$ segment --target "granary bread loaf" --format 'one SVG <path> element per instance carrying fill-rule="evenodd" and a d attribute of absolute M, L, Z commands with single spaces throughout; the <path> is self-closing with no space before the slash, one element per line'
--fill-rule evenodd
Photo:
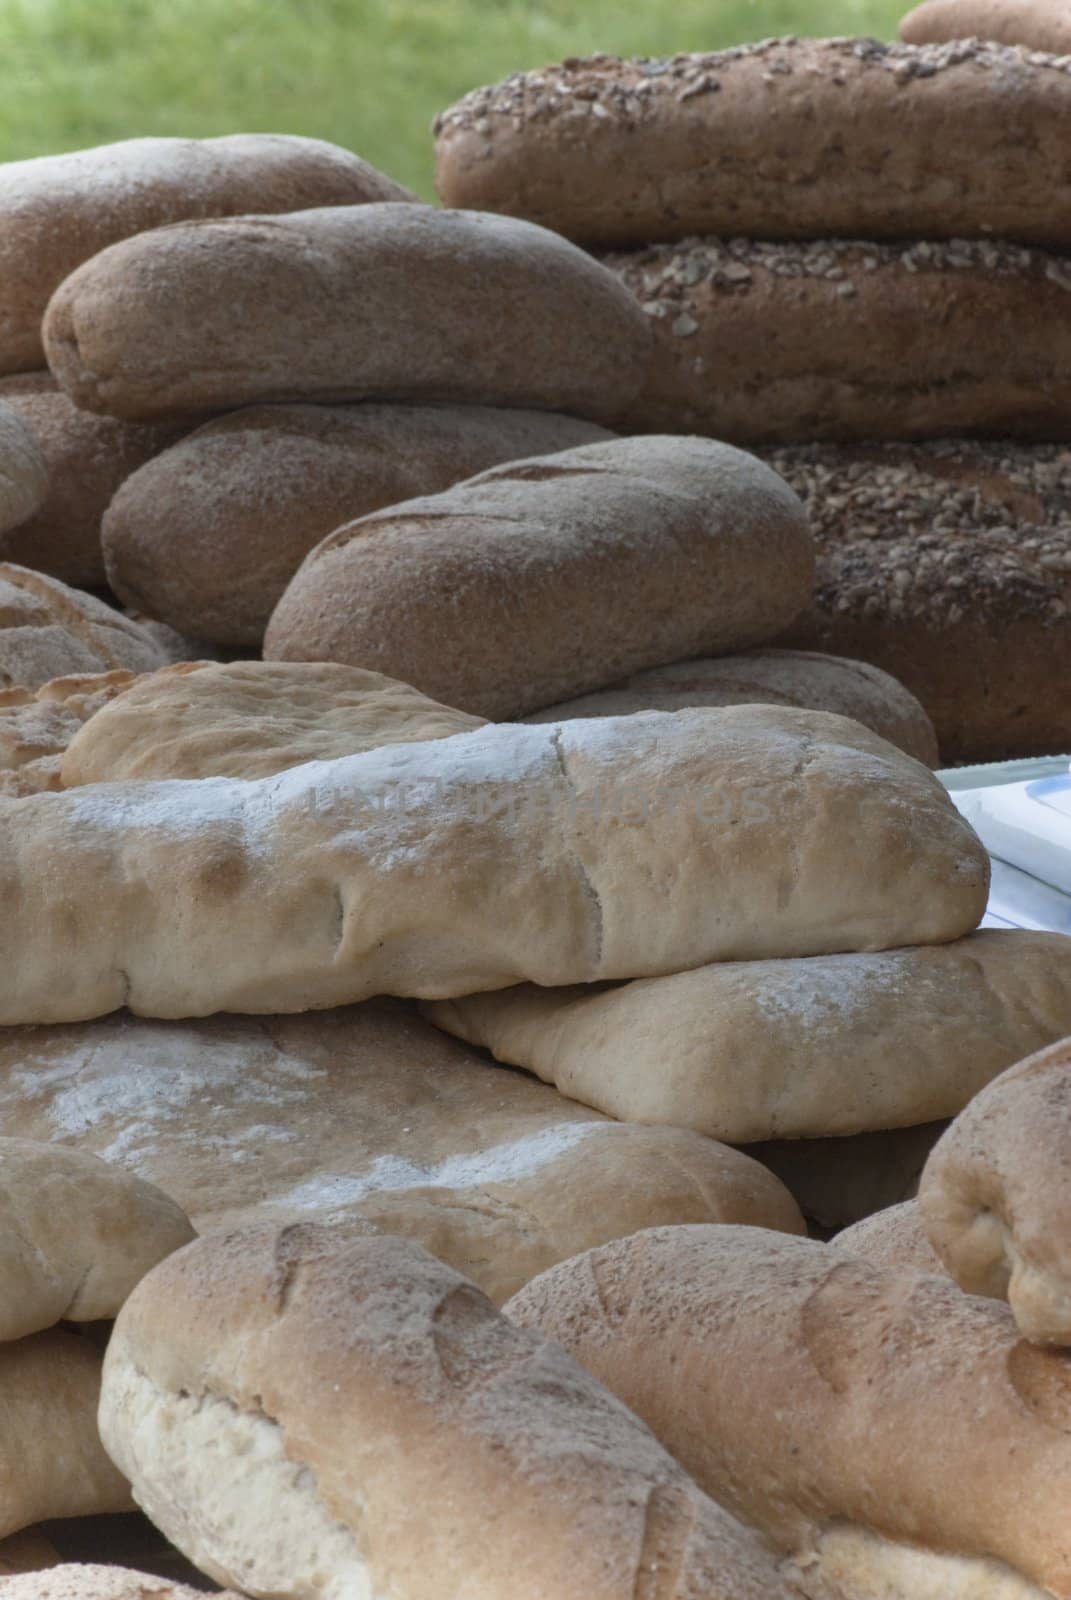
<path fill-rule="evenodd" d="M 0 372 L 32 371 L 42 365 L 41 321 L 51 293 L 81 263 L 118 240 L 185 218 L 218 217 L 253 212 L 292 212 L 307 207 L 361 204 L 370 201 L 412 201 L 414 196 L 350 152 L 318 140 L 271 134 L 241 134 L 211 139 L 143 138 L 57 155 L 0 165 Z"/>
<path fill-rule="evenodd" d="M 906 43 L 917 44 L 976 38 L 998 41 L 1064 57 L 1071 56 L 1071 16 L 1062 0 L 925 0 L 905 15 L 900 24 L 900 36 Z"/>
<path fill-rule="evenodd" d="M 825 1232 L 837 1230 L 912 1199 L 917 1193 L 919 1180 L 929 1153 L 947 1126 L 947 1120 L 876 1132 L 816 1139 L 790 1139 L 754 1142 L 746 1147 L 747 1153 L 775 1174 L 790 1191 L 806 1218 Z"/>
<path fill-rule="evenodd" d="M 648 384 L 618 419 L 625 432 L 695 432 L 741 444 L 825 440 L 910 439 L 964 434 L 1066 440 L 1071 421 L 1071 259 L 990 239 L 885 244 L 827 239 L 796 244 L 707 237 L 606 256 L 605 262 L 642 302 L 653 329 L 655 346 Z"/>
<path fill-rule="evenodd" d="M 8 404 L 0 404 L 0 535 L 24 523 L 41 507 L 48 493 L 48 467 L 38 441 L 13 409 Z"/>
<path fill-rule="evenodd" d="M 0 973 L 0 1023 L 79 1020 L 120 1008 L 165 1017 L 325 1008 L 388 992 L 434 1000 L 531 981 L 546 986 L 680 971 L 709 962 L 946 942 L 973 929 L 984 915 L 989 858 L 932 773 L 850 720 L 785 708 L 747 706 L 541 726 L 495 725 L 442 740 L 395 746 L 250 782 L 232 779 L 103 785 L 9 801 L 0 810 Z"/>
<path fill-rule="evenodd" d="M 0 378 L 0 405 L 10 408 L 28 425 L 40 447 L 48 477 L 47 492 L 35 513 L 0 540 L 0 556 L 50 575 L 77 587 L 102 587 L 106 579 L 101 543 L 101 522 L 108 505 L 124 480 L 187 431 L 189 424 L 161 423 L 139 424 L 98 416 L 76 408 L 48 373 L 38 372 Z M 154 508 L 159 517 L 161 503 Z"/>
<path fill-rule="evenodd" d="M 14 798 L 61 789 L 61 764 L 64 753 L 78 728 L 111 698 L 131 685 L 139 675 L 122 668 L 111 672 L 76 675 L 51 680 L 35 691 L 17 686 L 0 690 L 0 796 Z"/>
<path fill-rule="evenodd" d="M 133 1480 L 137 1497 L 157 1525 L 208 1574 L 253 1594 L 324 1595 L 336 1600 L 389 1593 L 393 1600 L 508 1600 L 637 1600 L 790 1600 L 773 1551 L 698 1490 L 648 1431 L 557 1346 L 506 1321 L 475 1287 L 416 1247 L 392 1238 L 350 1240 L 334 1231 L 292 1227 L 215 1235 L 166 1262 L 127 1303 L 108 1352 L 100 1423 L 109 1450 Z"/>
<path fill-rule="evenodd" d="M 124 1567 L 84 1563 L 56 1564 L 46 1572 L 32 1572 L 12 1580 L 3 1587 L 4 1600 L 203 1600 L 204 1590 Z M 215 1591 L 218 1600 L 241 1600 L 234 1591 Z"/>
<path fill-rule="evenodd" d="M 842 1231 L 831 1242 L 833 1247 L 847 1256 L 867 1260 L 882 1267 L 898 1269 L 909 1268 L 925 1273 L 942 1276 L 945 1272 L 944 1266 L 928 1240 L 917 1200 L 907 1200 L 893 1207 L 879 1211 Z"/>
<path fill-rule="evenodd" d="M 270 401 L 387 400 L 505 405 L 566 412 L 599 420 L 641 389 L 651 352 L 648 322 L 628 291 L 600 264 L 558 236 L 524 222 L 471 212 L 444 213 L 423 205 L 381 204 L 178 224 L 111 246 L 73 273 L 52 296 L 43 326 L 49 366 L 78 406 L 120 417 L 142 419 Z"/>
<path fill-rule="evenodd" d="M 73 589 L 45 575 L 11 563 L 0 563 L 0 690 L 17 687 L 35 690 L 56 677 L 118 670 L 151 671 L 164 664 L 167 658 L 151 634 L 96 597 Z"/>
<path fill-rule="evenodd" d="M 933 767 L 939 762 L 934 729 L 920 703 L 896 679 L 869 664 L 813 652 L 759 649 L 732 656 L 684 661 L 639 672 L 609 687 L 531 712 L 522 720 L 538 723 L 627 714 L 645 710 L 677 711 L 682 709 L 758 703 L 788 705 L 851 717 L 909 754 Z"/>
<path fill-rule="evenodd" d="M 562 1342 L 570 1353 L 636 1412 L 707 1492 L 794 1554 L 804 1594 L 848 1600 L 990 1600 L 1066 1600 L 1071 1593 L 1071 1526 L 1067 1517 L 1071 1403 L 1065 1359 L 1022 1343 L 1006 1307 L 964 1295 L 945 1278 L 880 1268 L 815 1242 L 745 1228 L 653 1229 L 562 1264 L 529 1285 L 504 1308 L 511 1319 Z"/>
<path fill-rule="evenodd" d="M 811 541 L 799 504 L 780 479 L 753 456 L 701 439 L 651 438 L 610 441 L 499 467 L 433 497 L 418 498 L 351 523 L 329 536 L 307 558 L 277 606 L 264 639 L 267 659 L 344 661 L 395 676 L 450 704 L 493 718 L 513 717 L 571 695 L 603 687 L 630 672 L 693 655 L 727 651 L 763 642 L 785 627 L 807 607 L 813 580 Z"/>
<path fill-rule="evenodd" d="M 260 646 L 272 610 L 307 553 L 336 528 L 358 517 L 419 495 L 433 494 L 503 461 L 549 453 L 608 438 L 596 425 L 546 412 L 466 406 L 363 406 L 345 407 L 281 406 L 248 408 L 211 422 L 128 478 L 112 502 L 102 530 L 110 586 L 125 602 L 143 607 L 186 632 L 230 646 Z M 114 428 L 133 427 L 83 414 L 91 425 Z"/>
<path fill-rule="evenodd" d="M 778 449 L 767 457 L 802 497 L 819 551 L 814 607 L 784 635 L 784 643 L 868 660 L 899 678 L 916 694 L 933 720 L 945 762 L 986 761 L 1065 751 L 1071 744 L 1071 708 L 1062 687 L 1071 672 L 1071 455 L 1066 447 L 944 441 L 928 444 L 841 448 L 820 446 Z"/>
<path fill-rule="evenodd" d="M 819 956 L 804 960 L 723 962 L 614 987 L 554 989 L 525 986 L 431 1003 L 428 1018 L 470 1043 L 489 1048 L 498 1060 L 533 1071 L 566 1095 L 624 1120 L 685 1127 L 731 1143 L 846 1135 L 918 1124 L 955 1116 L 982 1087 L 1024 1055 L 1071 1032 L 1071 940 L 1062 934 L 988 931 L 939 947 Z"/>
<path fill-rule="evenodd" d="M 662 1223 L 732 1222 L 802 1232 L 800 1213 L 779 1180 L 745 1155 L 685 1130 L 645 1128 L 609 1121 L 521 1075 L 497 1068 L 392 1002 L 373 1002 L 332 1012 L 260 1019 L 221 1017 L 185 1024 L 144 1021 L 121 1014 L 91 1023 L 49 1028 L 0 1030 L 0 1125 L 20 1135 L 106 1156 L 178 1199 L 205 1233 L 256 1216 L 284 1224 L 314 1220 L 406 1236 L 456 1267 L 498 1302 L 559 1260 L 611 1239 Z"/>
<path fill-rule="evenodd" d="M 1071 244 L 1071 206 L 1065 180 L 1066 125 L 1071 103 L 1071 82 L 1061 61 L 1035 60 L 1020 51 L 972 41 L 917 47 L 850 38 L 820 40 L 791 38 L 660 60 L 576 59 L 475 91 L 437 118 L 437 184 L 444 203 L 524 216 L 589 244 L 628 247 L 704 233 L 772 239 L 1000 237 L 1059 248 Z"/>

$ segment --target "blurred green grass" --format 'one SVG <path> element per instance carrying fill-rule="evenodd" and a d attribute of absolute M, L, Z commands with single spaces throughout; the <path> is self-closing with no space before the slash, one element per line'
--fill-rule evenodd
<path fill-rule="evenodd" d="M 425 195 L 432 195 L 430 119 L 468 89 L 518 70 L 597 50 L 623 54 L 664 55 L 680 50 L 710 49 L 778 34 L 867 34 L 889 38 L 907 4 L 890 0 L 0 0 L 0 159 L 13 160 L 142 134 L 204 136 L 236 131 L 281 131 L 321 137 L 345 145 Z"/>

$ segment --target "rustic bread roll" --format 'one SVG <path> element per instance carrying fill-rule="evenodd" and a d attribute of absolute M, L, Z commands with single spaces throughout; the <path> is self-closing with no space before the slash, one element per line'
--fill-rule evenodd
<path fill-rule="evenodd" d="M 840 1229 L 913 1198 L 929 1153 L 948 1124 L 942 1121 L 871 1133 L 820 1139 L 756 1142 L 746 1147 L 747 1153 L 774 1173 L 791 1192 L 805 1217 L 824 1232 Z"/>
<path fill-rule="evenodd" d="M 76 730 L 61 761 L 63 787 L 127 779 L 200 778 L 214 776 L 264 778 L 313 760 L 331 760 L 387 745 L 439 739 L 480 727 L 483 720 L 435 703 L 406 685 L 359 669 L 328 663 L 272 663 L 258 661 L 225 663 L 191 662 L 144 676 L 102 707 L 109 715 L 94 715 Z"/>
<path fill-rule="evenodd" d="M 27 1573 L 37 1573 L 46 1568 L 61 1565 L 61 1558 L 49 1542 L 36 1532 L 18 1534 L 0 1542 L 0 1577 L 5 1579 L 16 1574 Z M 4 1588 L 5 1600 L 10 1591 Z"/>
<path fill-rule="evenodd" d="M 108 701 L 136 681 L 137 675 L 122 668 L 112 672 L 77 675 L 52 680 L 35 691 L 19 687 L 0 689 L 0 796 L 16 798 L 29 794 L 60 790 L 62 756 L 77 730 Z"/>
<path fill-rule="evenodd" d="M 37 440 L 16 412 L 8 404 L 0 404 L 0 535 L 30 519 L 45 500 L 49 489 L 48 466 Z"/>
<path fill-rule="evenodd" d="M 1071 260 L 994 240 L 882 244 L 828 239 L 796 244 L 707 237 L 606 256 L 606 264 L 641 301 L 654 329 L 655 353 L 646 389 L 619 414 L 625 432 L 694 432 L 743 444 L 828 440 L 910 439 L 965 434 L 1064 440 L 1071 424 Z"/>
<path fill-rule="evenodd" d="M 0 540 L 0 555 L 78 587 L 101 587 L 107 582 L 101 546 L 101 520 L 108 504 L 125 479 L 189 430 L 189 424 L 162 423 L 136 424 L 93 415 L 75 407 L 47 372 L 0 378 L 0 403 L 18 414 L 34 434 L 43 456 L 48 478 L 47 492 L 35 513 Z"/>
<path fill-rule="evenodd" d="M 251 212 L 292 212 L 307 207 L 357 205 L 370 201 L 412 201 L 414 196 L 350 152 L 318 140 L 271 134 L 241 134 L 212 139 L 142 138 L 58 155 L 0 165 L 0 373 L 30 371 L 42 365 L 41 321 L 51 293 L 80 264 L 116 241 L 186 218 L 231 216 Z"/>
<path fill-rule="evenodd" d="M 534 1274 L 597 1243 L 663 1222 L 736 1222 L 802 1232 L 800 1213 L 777 1179 L 741 1153 L 683 1130 L 639 1128 L 609 1121 L 522 1076 L 497 1069 L 394 1004 L 372 1002 L 347 1010 L 259 1020 L 223 1017 L 183 1025 L 139 1021 L 123 1014 L 93 1023 L 44 1029 L 0 1030 L 0 1125 L 13 1133 L 105 1156 L 178 1199 L 202 1231 L 233 1225 L 253 1213 L 281 1224 L 314 1220 L 382 1230 L 413 1239 L 479 1283 L 492 1298 L 503 1301 Z"/>
<path fill-rule="evenodd" d="M 113 1319 L 135 1283 L 168 1254 L 195 1237 L 184 1212 L 159 1189 L 91 1155 L 42 1143 L 0 1136 L 0 1342 L 20 1339 L 61 1321 L 88 1322 Z"/>
<path fill-rule="evenodd" d="M 367 516 L 333 533 L 312 552 L 287 589 L 267 628 L 265 657 L 342 661 L 387 672 L 447 702 L 493 718 L 511 718 L 572 695 L 603 687 L 630 672 L 701 653 L 719 653 L 762 642 L 789 624 L 807 605 L 814 577 L 810 538 L 797 502 L 773 473 L 740 451 L 698 439 L 657 438 L 613 441 L 496 468 L 451 489 Z"/>
<path fill-rule="evenodd" d="M 229 779 L 97 786 L 5 802 L 0 811 L 0 959 L 0 1023 L 76 1021 L 120 1008 L 165 1017 L 325 1008 L 389 992 L 439 1000 L 529 981 L 547 986 L 681 971 L 704 963 L 947 942 L 975 928 L 985 910 L 989 871 L 985 851 L 934 775 L 849 719 L 785 708 L 748 706 L 529 727 L 500 724 L 442 740 L 381 749 L 251 782 Z"/>
<path fill-rule="evenodd" d="M 328 1229 L 251 1229 L 202 1241 L 157 1271 L 126 1306 L 108 1353 L 101 1419 L 108 1450 L 132 1478 L 139 1501 L 175 1543 L 217 1580 L 254 1593 L 430 1600 L 463 1592 L 467 1600 L 616 1600 L 790 1600 L 775 1557 L 761 1540 L 701 1494 L 643 1426 L 553 1344 L 510 1325 L 474 1286 L 418 1248 L 396 1239 L 346 1239 Z"/>
<path fill-rule="evenodd" d="M 636 302 L 605 268 L 561 238 L 524 222 L 467 212 L 443 213 L 425 205 L 380 205 L 318 209 L 280 217 L 252 216 L 177 225 L 114 245 L 77 270 L 57 290 L 46 313 L 43 334 L 50 367 L 77 405 L 114 416 L 142 419 L 270 401 L 382 399 L 533 407 L 598 419 L 627 402 L 645 380 L 650 353 L 650 331 Z"/>
<path fill-rule="evenodd" d="M 106 1455 L 98 1434 L 97 1417 L 102 1355 L 89 1338 L 60 1328 L 9 1343 L 0 1343 L 0 1539 L 47 1519 L 123 1511 L 132 1507 L 127 1484 Z"/>
<path fill-rule="evenodd" d="M 0 563 L 0 690 L 17 687 L 35 690 L 58 676 L 126 670 L 151 671 L 165 663 L 164 653 L 149 633 L 94 596 L 70 588 L 55 579 L 13 564 Z"/>
<path fill-rule="evenodd" d="M 969 1293 L 1008 1299 L 1017 1324 L 1026 1338 L 1041 1344 L 1071 1345 L 1071 1176 L 1067 1165 L 1070 1136 L 1071 1045 L 1066 1039 L 1007 1070 L 966 1108 L 936 1146 L 923 1174 L 919 1196 L 920 1213 L 929 1241 L 956 1282 Z"/>
<path fill-rule="evenodd" d="M 946 441 L 929 445 L 839 449 L 819 446 L 776 450 L 768 458 L 802 496 L 818 546 L 818 576 L 813 609 L 789 629 L 782 643 L 864 659 L 895 675 L 917 696 L 932 717 L 945 762 L 983 762 L 1071 749 L 1071 707 L 1062 686 L 1071 672 L 1071 449 Z"/>
<path fill-rule="evenodd" d="M 1071 56 L 1071 16 L 1062 0 L 925 0 L 904 16 L 900 24 L 900 38 L 911 44 L 942 43 L 955 40 L 983 38 L 1061 56 Z"/>
<path fill-rule="evenodd" d="M 761 703 L 786 705 L 849 716 L 929 766 L 937 766 L 939 757 L 934 729 L 918 700 L 889 675 L 865 663 L 809 652 L 763 649 L 713 659 L 685 661 L 640 672 L 610 687 L 529 713 L 523 720 L 533 723 L 622 715 L 644 710 L 676 711 L 680 709 Z"/>
<path fill-rule="evenodd" d="M 92 1564 L 66 1563 L 40 1574 L 34 1573 L 13 1579 L 2 1589 L 4 1600 L 203 1600 L 204 1591 L 152 1575 L 137 1572 L 123 1567 Z M 214 1591 L 219 1600 L 241 1600 L 234 1591 Z"/>
<path fill-rule="evenodd" d="M 997 237 L 1059 247 L 1071 245 L 1071 209 L 1065 185 L 1066 124 L 1071 108 L 1071 85 L 1059 62 L 1033 60 L 1021 52 L 975 41 L 921 48 L 848 38 L 822 40 L 789 38 L 661 60 L 622 60 L 602 55 L 508 78 L 504 83 L 475 90 L 437 119 L 436 177 L 443 203 L 525 216 L 586 243 L 628 247 L 704 233 L 772 239 Z"/>
<path fill-rule="evenodd" d="M 926 1235 L 917 1201 L 907 1200 L 893 1207 L 880 1211 L 841 1231 L 831 1242 L 832 1246 L 847 1256 L 867 1260 L 883 1268 L 910 1269 L 933 1275 L 945 1276 L 945 1268 Z"/>
<path fill-rule="evenodd" d="M 418 495 L 432 494 L 501 462 L 566 449 L 610 437 L 595 425 L 551 413 L 466 406 L 363 406 L 344 407 L 281 406 L 249 408 L 211 422 L 128 478 L 110 506 L 102 529 L 110 586 L 124 601 L 142 606 L 187 632 L 233 647 L 259 647 L 273 609 L 309 550 L 344 523 Z"/>
<path fill-rule="evenodd" d="M 815 1242 L 740 1228 L 653 1229 L 561 1265 L 526 1287 L 505 1309 L 509 1318 L 562 1342 L 570 1353 L 636 1412 L 706 1491 L 796 1556 L 804 1594 L 862 1599 L 1037 1600 L 1071 1595 L 1071 1529 L 1066 1512 L 1071 1458 L 1071 1401 L 1064 1358 L 1021 1344 L 1007 1308 L 965 1296 L 944 1278 L 879 1268 Z"/>
<path fill-rule="evenodd" d="M 499 1061 L 532 1071 L 568 1096 L 626 1121 L 687 1127 L 729 1143 L 847 1135 L 924 1123 L 958 1114 L 978 1091 L 1025 1054 L 1071 1033 L 1071 940 L 1060 934 L 988 931 L 938 947 L 820 956 L 805 960 L 725 962 L 608 988 L 545 989 L 530 985 L 436 1002 L 424 1008 L 429 1019 L 465 1041 L 488 1048 Z"/>

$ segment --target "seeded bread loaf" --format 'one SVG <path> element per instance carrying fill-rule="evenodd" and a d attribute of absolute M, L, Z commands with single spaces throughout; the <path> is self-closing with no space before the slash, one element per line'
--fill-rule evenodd
<path fill-rule="evenodd" d="M 40 508 L 48 492 L 48 467 L 38 440 L 15 411 L 7 404 L 0 404 L 0 535 L 23 524 Z"/>
<path fill-rule="evenodd" d="M 1071 246 L 1071 198 L 1066 181 L 1066 130 L 1071 107 L 1071 80 L 1062 62 L 976 41 L 918 47 L 847 38 L 820 40 L 790 38 L 715 52 L 632 62 L 601 55 L 511 77 L 500 84 L 476 90 L 436 119 L 438 188 L 444 203 L 524 216 L 587 244 L 627 247 L 706 233 L 759 238 L 902 238 L 997 237 L 1061 248 Z"/>
<path fill-rule="evenodd" d="M 974 38 L 993 40 L 1063 57 L 1071 57 L 1071 14 L 1065 0 L 925 0 L 904 17 L 900 24 L 900 37 L 913 45 Z"/>
<path fill-rule="evenodd" d="M 943 441 L 926 445 L 784 448 L 766 457 L 802 496 L 820 555 L 813 607 L 779 642 L 795 647 L 823 650 L 871 662 L 902 680 L 930 713 L 945 762 L 986 761 L 1071 750 L 1071 704 L 1064 688 L 1071 674 L 1071 452 L 1065 447 Z"/>

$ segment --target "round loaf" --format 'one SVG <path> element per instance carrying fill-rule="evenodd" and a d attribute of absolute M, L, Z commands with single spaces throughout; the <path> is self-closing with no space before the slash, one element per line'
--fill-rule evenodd
<path fill-rule="evenodd" d="M 35 435 L 30 431 L 14 409 L 6 404 L 0 404 L 0 535 L 23 524 L 37 512 L 45 500 L 49 489 L 48 465 Z M 0 387 L 0 400 L 4 393 Z"/>
<path fill-rule="evenodd" d="M 585 243 L 627 247 L 703 234 L 774 239 L 995 237 L 1062 248 L 1071 245 L 1071 199 L 1066 181 L 1066 127 L 1071 108 L 1071 82 L 1061 62 L 975 41 L 917 47 L 850 38 L 820 40 L 787 38 L 712 53 L 629 61 L 601 55 L 519 75 L 472 93 L 437 119 L 436 181 L 444 203 L 527 217 Z"/>
<path fill-rule="evenodd" d="M 915 45 L 973 38 L 992 40 L 1065 57 L 1071 56 L 1071 18 L 1064 0 L 925 0 L 904 17 L 900 24 L 900 36 L 906 42 Z"/>
<path fill-rule="evenodd" d="M 628 673 L 694 655 L 724 652 L 763 642 L 789 625 L 808 603 L 813 577 L 811 542 L 798 502 L 776 475 L 741 451 L 699 439 L 653 438 L 611 441 L 496 468 L 438 495 L 409 501 L 342 527 L 316 547 L 293 579 L 268 625 L 264 652 L 267 659 L 343 661 L 397 677 L 444 702 L 492 718 L 509 718 L 616 681 Z"/>
<path fill-rule="evenodd" d="M 57 578 L 76 587 L 103 587 L 107 579 L 101 545 L 101 523 L 106 508 L 125 479 L 188 430 L 188 425 L 168 423 L 136 424 L 94 415 L 75 407 L 48 372 L 0 378 L 0 404 L 21 416 L 38 442 L 48 474 L 48 492 L 34 514 L 0 540 L 0 556 Z"/>
<path fill-rule="evenodd" d="M 532 712 L 522 720 L 537 723 L 627 714 L 644 710 L 676 711 L 689 708 L 714 707 L 754 703 L 788 705 L 851 717 L 909 754 L 931 766 L 939 764 L 935 730 L 918 700 L 891 676 L 866 663 L 810 652 L 766 649 L 712 659 L 686 661 L 641 672 L 607 688 Z"/>
<path fill-rule="evenodd" d="M 556 235 L 523 222 L 471 212 L 444 213 L 423 205 L 378 204 L 180 224 L 139 236 L 103 251 L 67 278 L 50 301 L 42 330 L 50 367 L 77 406 L 121 417 L 143 419 L 271 401 L 333 402 L 372 399 L 529 407 L 601 419 L 637 394 L 647 376 L 651 339 L 646 319 L 628 291 L 600 264 Z"/>
<path fill-rule="evenodd" d="M 979 762 L 1067 751 L 1071 746 L 1071 704 L 1062 686 L 1071 679 L 1071 453 L 1064 447 L 941 441 L 929 445 L 784 448 L 767 457 L 802 496 L 818 550 L 818 572 L 813 609 L 790 629 L 781 642 L 865 660 L 900 678 L 931 715 L 945 762 Z"/>
<path fill-rule="evenodd" d="M 166 655 L 151 634 L 94 596 L 68 587 L 59 581 L 14 564 L 0 563 L 0 690 L 16 686 L 33 690 L 58 677 L 76 674 L 111 672 L 123 668 L 137 672 L 152 671 L 166 663 Z"/>
<path fill-rule="evenodd" d="M 143 138 L 67 153 L 0 165 L 0 373 L 31 371 L 44 365 L 40 323 L 51 294 L 69 273 L 99 251 L 124 238 L 186 218 L 229 216 L 252 212 L 290 212 L 309 207 L 361 204 L 370 201 L 410 201 L 415 197 L 350 152 L 318 140 L 271 134 L 242 134 L 213 139 Z"/>
<path fill-rule="evenodd" d="M 233 647 L 260 647 L 271 612 L 304 558 L 318 542 L 346 522 L 419 495 L 432 494 L 505 461 L 567 449 L 610 437 L 595 425 L 550 413 L 476 407 L 365 406 L 343 408 L 283 406 L 249 408 L 211 422 L 128 478 L 112 502 L 103 525 L 104 558 L 111 587 L 124 603 L 145 609 L 191 635 Z M 154 431 L 82 414 L 90 427 Z"/>
<path fill-rule="evenodd" d="M 695 238 L 603 258 L 642 303 L 655 333 L 655 353 L 647 388 L 619 419 L 625 432 L 695 432 L 741 444 L 826 440 L 907 439 L 969 434 L 1063 441 L 1071 426 L 1071 260 L 994 240 L 883 244 L 828 239 L 798 244 Z"/>

